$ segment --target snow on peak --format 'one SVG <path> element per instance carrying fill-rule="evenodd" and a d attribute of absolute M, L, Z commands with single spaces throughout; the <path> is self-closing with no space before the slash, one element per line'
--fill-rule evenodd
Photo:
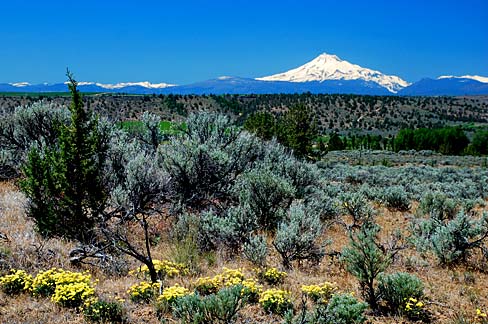
<path fill-rule="evenodd" d="M 440 79 L 448 79 L 455 78 L 470 79 L 478 81 L 484 83 L 488 83 L 488 77 L 486 77 L 475 75 L 454 76 L 450 75 L 444 75 L 446 76 L 441 76 L 437 78 Z"/>
<path fill-rule="evenodd" d="M 271 81 L 306 82 L 317 81 L 321 82 L 327 80 L 357 80 L 372 81 L 377 83 L 390 91 L 390 92 L 395 93 L 399 90 L 409 85 L 409 83 L 396 76 L 385 75 L 380 72 L 362 67 L 341 59 L 338 56 L 325 53 L 324 52 L 311 61 L 301 66 L 286 72 L 259 78 L 256 80 Z"/>
<path fill-rule="evenodd" d="M 142 81 L 144 82 L 131 82 L 112 84 L 106 84 L 96 83 L 97 86 L 108 89 L 118 89 L 131 86 L 139 86 L 152 89 L 157 89 L 170 87 L 175 85 L 174 84 L 160 83 L 154 84 L 147 81 Z"/>
<path fill-rule="evenodd" d="M 106 84 L 91 82 L 78 82 L 79 87 L 80 86 L 95 85 L 102 88 L 107 89 L 118 89 L 131 86 L 139 86 L 152 89 L 157 89 L 169 87 L 174 86 L 173 84 L 161 83 L 154 84 L 147 81 L 142 81 L 144 82 L 131 82 L 112 84 Z M 68 81 L 63 83 L 68 84 Z"/>
<path fill-rule="evenodd" d="M 15 87 L 23 87 L 28 86 L 31 84 L 27 82 L 18 82 L 16 83 L 8 83 L 11 85 Z"/>

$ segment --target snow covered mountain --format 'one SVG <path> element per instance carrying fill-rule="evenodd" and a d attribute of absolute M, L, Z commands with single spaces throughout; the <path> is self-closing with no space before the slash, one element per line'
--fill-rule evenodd
<path fill-rule="evenodd" d="M 311 82 L 316 81 L 321 82 L 329 80 L 361 80 L 370 82 L 374 82 L 385 88 L 392 93 L 395 93 L 409 85 L 409 83 L 396 76 L 385 75 L 378 71 L 368 69 L 341 59 L 337 56 L 323 53 L 311 61 L 301 66 L 286 72 L 264 77 L 257 78 L 257 80 L 268 81 L 306 82 Z"/>
<path fill-rule="evenodd" d="M 143 94 L 159 92 L 163 89 L 174 87 L 174 84 L 162 83 L 151 83 L 147 81 L 142 82 L 131 82 L 112 84 L 106 84 L 94 82 L 78 82 L 78 88 L 83 92 L 104 92 L 127 93 L 138 93 Z M 52 84 L 46 83 L 34 85 L 27 82 L 17 82 L 15 83 L 6 83 L 0 84 L 0 92 L 64 92 L 68 91 L 67 82 L 61 83 L 54 83 Z"/>
<path fill-rule="evenodd" d="M 454 76 L 453 76 L 448 75 L 444 76 L 441 76 L 436 79 L 469 79 L 477 81 L 483 83 L 488 83 L 488 77 L 486 77 L 475 75 Z"/>
<path fill-rule="evenodd" d="M 160 89 L 168 87 L 175 86 L 174 84 L 162 83 L 158 83 L 154 84 L 147 81 L 142 81 L 144 82 L 131 82 L 112 84 L 106 84 L 91 82 L 79 82 L 78 84 L 79 86 L 94 85 L 106 89 L 119 89 L 127 87 L 138 86 L 150 89 Z M 67 84 L 67 82 L 64 83 Z"/>

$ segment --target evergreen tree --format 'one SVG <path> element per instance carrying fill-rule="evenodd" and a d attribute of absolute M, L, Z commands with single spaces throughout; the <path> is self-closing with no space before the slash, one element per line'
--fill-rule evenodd
<path fill-rule="evenodd" d="M 276 136 L 276 121 L 274 115 L 268 112 L 262 111 L 264 112 L 257 112 L 252 114 L 248 117 L 244 123 L 244 129 L 255 134 L 259 137 L 265 140 L 270 140 Z"/>
<path fill-rule="evenodd" d="M 77 83 L 74 79 L 72 74 L 67 71 L 68 85 L 72 97 L 72 101 L 69 109 L 71 113 L 71 122 L 67 125 L 61 125 L 60 132 L 56 147 L 48 148 L 40 152 L 35 147 L 30 153 L 24 169 L 25 179 L 22 183 L 22 188 L 30 200 L 28 214 L 35 219 L 39 231 L 46 236 L 60 236 L 77 239 L 83 241 L 89 241 L 92 236 L 91 231 L 98 217 L 103 210 L 105 199 L 105 191 L 102 179 L 102 172 L 106 150 L 105 138 L 98 130 L 98 120 L 84 109 L 82 97 L 77 88 Z"/>
<path fill-rule="evenodd" d="M 334 132 L 334 133 L 331 134 L 328 144 L 328 149 L 329 151 L 344 150 L 346 147 L 345 143 L 342 140 L 338 134 Z"/>
<path fill-rule="evenodd" d="M 297 157 L 309 157 L 312 151 L 312 145 L 318 133 L 316 121 L 311 110 L 302 104 L 291 107 L 279 121 L 277 134 L 278 136 L 278 140 L 284 145 L 292 149 Z"/>

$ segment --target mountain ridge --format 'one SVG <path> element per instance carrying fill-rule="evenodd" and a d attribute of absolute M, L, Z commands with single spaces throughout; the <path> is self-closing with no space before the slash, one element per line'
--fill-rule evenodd
<path fill-rule="evenodd" d="M 412 96 L 425 95 L 429 96 L 448 95 L 471 95 L 488 94 L 488 77 L 476 75 L 466 75 L 460 76 L 444 75 L 435 79 L 425 78 L 413 83 L 408 82 L 395 75 L 386 75 L 379 71 L 368 69 L 341 59 L 337 55 L 322 53 L 312 60 L 296 68 L 283 72 L 267 76 L 255 78 L 246 78 L 227 76 L 221 76 L 216 78 L 184 85 L 177 85 L 169 83 L 152 83 L 147 81 L 133 82 L 124 82 L 112 84 L 87 81 L 79 82 L 79 89 L 84 92 L 143 94 L 194 94 L 198 95 L 207 94 L 245 94 L 302 93 L 306 92 L 336 94 L 385 95 L 401 95 Z M 64 92 L 68 91 L 66 83 L 54 83 L 32 84 L 25 82 L 0 83 L 0 92 Z"/>

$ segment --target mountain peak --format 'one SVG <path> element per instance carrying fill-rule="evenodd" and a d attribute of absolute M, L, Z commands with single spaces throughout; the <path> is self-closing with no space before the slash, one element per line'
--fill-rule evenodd
<path fill-rule="evenodd" d="M 328 80 L 361 80 L 374 82 L 394 93 L 409 85 L 409 83 L 396 76 L 385 75 L 378 71 L 368 69 L 341 59 L 335 55 L 326 53 L 322 53 L 311 61 L 301 66 L 286 72 L 259 78 L 256 80 L 269 81 L 307 82 L 319 81 L 320 82 Z"/>
<path fill-rule="evenodd" d="M 315 58 L 314 60 L 329 60 L 342 61 L 338 56 L 333 54 L 329 54 L 325 52 Z"/>

